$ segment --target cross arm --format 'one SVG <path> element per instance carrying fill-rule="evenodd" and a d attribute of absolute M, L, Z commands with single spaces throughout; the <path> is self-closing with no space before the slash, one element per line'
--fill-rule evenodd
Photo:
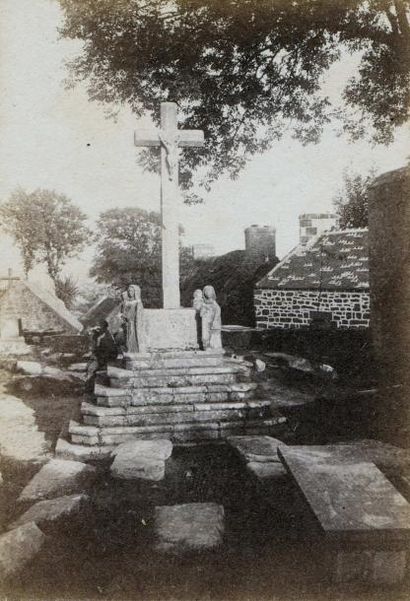
<path fill-rule="evenodd" d="M 178 136 L 178 147 L 204 147 L 204 132 L 200 130 L 176 130 L 174 134 Z M 138 147 L 160 147 L 161 145 L 160 137 L 158 132 L 150 130 L 137 130 L 134 134 L 134 144 Z"/>

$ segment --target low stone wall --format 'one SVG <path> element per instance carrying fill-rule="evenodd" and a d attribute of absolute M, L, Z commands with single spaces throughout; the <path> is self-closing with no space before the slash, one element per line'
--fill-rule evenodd
<path fill-rule="evenodd" d="M 341 291 L 278 290 L 274 289 L 256 289 L 254 299 L 257 328 L 262 329 L 276 328 L 291 329 L 309 326 L 312 319 L 312 312 L 322 312 L 331 313 L 331 321 L 335 323 L 338 328 L 346 329 L 351 328 L 365 328 L 369 327 L 370 311 L 369 293 L 364 291 L 347 292 Z"/>

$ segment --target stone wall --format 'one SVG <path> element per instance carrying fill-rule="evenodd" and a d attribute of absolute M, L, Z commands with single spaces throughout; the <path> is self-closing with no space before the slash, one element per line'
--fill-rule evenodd
<path fill-rule="evenodd" d="M 255 289 L 255 308 L 257 328 L 263 329 L 274 328 L 292 329 L 310 326 L 313 312 L 331 313 L 331 321 L 335 323 L 338 328 L 368 328 L 370 316 L 369 311 L 370 300 L 368 292 L 360 291 L 350 292 L 336 291 L 282 290 L 272 289 Z"/>

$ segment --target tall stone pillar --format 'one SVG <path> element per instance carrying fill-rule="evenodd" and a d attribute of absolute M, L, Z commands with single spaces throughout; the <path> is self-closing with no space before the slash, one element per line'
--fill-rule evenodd
<path fill-rule="evenodd" d="M 379 432 L 383 433 L 391 440 L 410 446 L 410 165 L 384 174 L 374 180 L 369 196 L 369 254 L 371 307 L 371 326 L 377 363 L 380 394 L 377 415 L 377 424 Z"/>

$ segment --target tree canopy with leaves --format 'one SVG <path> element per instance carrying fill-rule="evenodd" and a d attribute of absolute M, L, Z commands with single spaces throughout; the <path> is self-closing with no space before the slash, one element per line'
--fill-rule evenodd
<path fill-rule="evenodd" d="M 45 263 L 49 274 L 56 287 L 56 292 L 67 290 L 69 281 L 61 279 L 61 271 L 67 259 L 77 256 L 87 243 L 91 234 L 85 224 L 86 216 L 75 204 L 64 195 L 46 189 L 38 189 L 30 193 L 26 192 L 22 189 L 17 189 L 11 196 L 8 201 L 0 205 L 0 216 L 4 230 L 13 237 L 22 255 L 24 269 L 26 274 L 31 270 L 36 263 Z"/>
<path fill-rule="evenodd" d="M 368 226 L 368 190 L 375 177 L 376 173 L 373 168 L 368 174 L 364 175 L 353 173 L 345 172 L 343 186 L 337 193 L 334 198 L 334 205 L 339 218 L 339 225 L 341 229 L 360 228 L 364 228 Z"/>
<path fill-rule="evenodd" d="M 89 274 L 98 282 L 111 284 L 120 287 L 124 287 L 131 283 L 135 283 L 141 286 L 143 302 L 149 307 L 161 307 L 161 221 L 159 213 L 146 211 L 137 207 L 132 207 L 121 209 L 113 209 L 103 212 L 100 216 L 97 223 L 97 251 Z M 184 248 L 180 253 L 181 273 L 184 274 L 185 264 L 189 259 L 186 252 Z"/>
<path fill-rule="evenodd" d="M 189 187 L 191 171 L 199 165 L 206 165 L 203 183 L 207 184 L 224 172 L 236 176 L 252 154 L 266 150 L 289 126 L 302 142 L 317 141 L 325 125 L 337 115 L 343 120 L 345 129 L 353 138 L 365 135 L 370 123 L 373 138 L 379 142 L 390 142 L 395 127 L 406 122 L 409 115 L 410 49 L 409 0 L 59 0 L 66 17 L 61 32 L 64 37 L 83 40 L 83 49 L 70 66 L 72 82 L 87 80 L 90 99 L 106 103 L 128 104 L 137 116 L 149 112 L 157 123 L 159 119 L 159 101 L 177 101 L 183 127 L 205 129 L 206 146 L 203 152 L 185 153 L 181 165 L 181 183 Z M 343 91 L 344 107 L 334 107 L 323 91 L 323 75 L 345 52 L 360 55 L 360 66 Z M 156 168 L 151 150 L 142 155 L 142 163 L 149 168 Z"/>

